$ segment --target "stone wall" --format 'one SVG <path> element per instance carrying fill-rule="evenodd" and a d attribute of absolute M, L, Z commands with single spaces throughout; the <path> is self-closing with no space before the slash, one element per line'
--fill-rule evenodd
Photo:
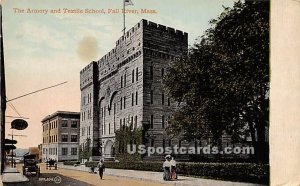
<path fill-rule="evenodd" d="M 144 57 L 143 64 L 144 68 L 143 97 L 144 95 L 143 104 L 143 120 L 145 124 L 149 125 L 149 129 L 145 136 L 147 136 L 146 145 L 151 146 L 163 147 L 172 144 L 178 143 L 178 139 L 172 139 L 165 133 L 165 129 L 167 126 L 168 120 L 172 113 L 178 105 L 173 101 L 163 92 L 162 81 L 164 77 L 168 72 L 168 68 L 171 61 L 173 61 L 187 53 L 188 47 L 188 34 L 181 31 L 151 22 L 144 21 L 143 20 L 144 36 Z M 169 140 L 173 140 L 170 143 Z"/>
<path fill-rule="evenodd" d="M 98 67 L 96 62 L 91 62 L 91 63 L 82 70 L 81 69 L 80 76 L 81 101 L 80 120 L 81 120 L 80 135 L 80 140 L 79 145 L 83 148 L 86 143 L 88 138 L 92 139 L 90 146 L 92 148 L 97 148 L 99 144 L 99 140 L 100 136 L 99 136 L 98 113 L 98 82 L 97 84 L 98 78 Z"/>

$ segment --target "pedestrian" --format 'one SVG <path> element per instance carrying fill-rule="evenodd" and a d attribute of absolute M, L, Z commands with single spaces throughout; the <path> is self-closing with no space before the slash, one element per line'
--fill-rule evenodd
<path fill-rule="evenodd" d="M 176 160 L 175 162 L 174 158 L 173 156 L 170 162 L 171 166 L 171 175 L 170 176 L 171 180 L 173 180 L 177 179 L 176 166 Z"/>
<path fill-rule="evenodd" d="M 97 166 L 99 171 L 99 175 L 102 181 L 103 175 L 104 170 L 105 172 L 105 167 L 103 159 L 100 159 L 98 165 Z"/>
<path fill-rule="evenodd" d="M 163 164 L 163 171 L 164 169 L 163 179 L 166 181 L 170 180 L 170 173 L 171 163 L 170 165 L 171 156 L 169 155 L 168 154 L 165 158 L 165 162 Z"/>

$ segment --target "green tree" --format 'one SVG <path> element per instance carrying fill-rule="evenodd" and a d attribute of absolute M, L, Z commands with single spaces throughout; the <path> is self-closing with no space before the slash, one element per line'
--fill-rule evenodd
<path fill-rule="evenodd" d="M 84 148 L 83 149 L 81 145 L 80 144 L 79 151 L 79 159 L 89 159 L 91 157 L 92 153 L 92 148 L 90 147 L 91 143 L 91 139 L 89 138 L 87 138 L 86 141 Z"/>
<path fill-rule="evenodd" d="M 171 64 L 168 75 L 164 80 L 165 89 L 170 96 L 177 101 L 182 103 L 180 108 L 175 112 L 168 128 L 168 132 L 174 134 L 181 134 L 184 139 L 191 140 L 211 136 L 217 141 L 224 132 L 231 134 L 234 141 L 243 140 L 247 134 L 250 134 L 255 150 L 256 158 L 259 160 L 268 161 L 268 147 L 265 141 L 265 132 L 269 124 L 269 22 L 269 2 L 248 2 L 245 4 L 237 1 L 232 8 L 225 8 L 224 12 L 217 18 L 210 22 L 212 26 L 190 50 L 188 55 Z"/>

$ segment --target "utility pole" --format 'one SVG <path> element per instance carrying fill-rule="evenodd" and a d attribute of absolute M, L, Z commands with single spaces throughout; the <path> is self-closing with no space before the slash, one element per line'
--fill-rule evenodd
<path fill-rule="evenodd" d="M 0 107 L 1 111 L 0 116 L 0 158 L 0 165 L 1 163 L 0 170 L 0 174 L 2 174 L 4 169 L 5 153 L 4 147 L 5 145 L 4 141 L 5 137 L 5 119 L 6 101 L 6 97 L 5 78 L 4 57 L 3 45 L 3 41 L 2 22 L 2 6 L 0 2 Z"/>

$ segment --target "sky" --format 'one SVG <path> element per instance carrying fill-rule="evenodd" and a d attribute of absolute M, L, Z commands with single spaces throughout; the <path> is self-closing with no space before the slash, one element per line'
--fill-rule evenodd
<path fill-rule="evenodd" d="M 80 111 L 80 70 L 93 61 L 97 61 L 114 47 L 116 42 L 122 34 L 123 24 L 123 13 L 108 13 L 108 9 L 123 9 L 123 0 L 5 0 L 2 3 L 3 9 L 3 25 L 4 55 L 6 75 L 6 90 L 7 98 L 11 99 L 43 88 L 67 81 L 66 84 L 34 94 L 9 102 L 7 106 L 6 116 L 27 116 L 28 128 L 22 131 L 12 131 L 17 135 L 25 135 L 13 137 L 18 141 L 17 148 L 24 148 L 33 147 L 42 143 L 42 125 L 41 120 L 46 116 L 58 111 Z M 134 6 L 126 6 L 126 9 L 135 10 L 147 9 L 156 11 L 156 13 L 142 14 L 126 14 L 126 23 L 127 31 L 142 19 L 146 19 L 150 21 L 180 30 L 188 33 L 189 45 L 193 45 L 197 37 L 203 35 L 204 31 L 210 27 L 209 20 L 217 17 L 224 9 L 223 7 L 232 7 L 235 0 L 132 0 Z M 11 133 L 10 124 L 13 118 L 6 118 L 6 134 Z M 107 13 L 85 13 L 85 9 L 103 10 Z M 64 12 L 65 8 L 73 11 Z M 13 110 L 13 105 L 19 113 Z M 78 13 L 81 9 L 84 13 Z M 40 11 L 34 13 L 35 9 Z"/>

